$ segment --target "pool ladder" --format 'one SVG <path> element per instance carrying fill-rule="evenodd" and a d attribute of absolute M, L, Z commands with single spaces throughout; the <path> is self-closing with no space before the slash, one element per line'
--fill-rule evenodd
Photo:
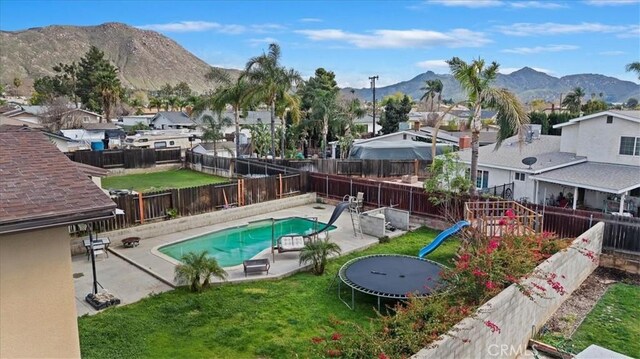
<path fill-rule="evenodd" d="M 354 236 L 362 238 L 363 236 L 360 220 L 360 212 L 359 208 L 356 204 L 355 206 L 350 206 L 349 210 L 350 210 L 351 219 L 354 231 Z"/>

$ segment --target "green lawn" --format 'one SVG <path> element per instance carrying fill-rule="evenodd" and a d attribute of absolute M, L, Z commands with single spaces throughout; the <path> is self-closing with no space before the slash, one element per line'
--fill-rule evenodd
<path fill-rule="evenodd" d="M 416 255 L 419 249 L 431 241 L 439 232 L 426 229 L 421 229 L 384 244 L 379 244 L 362 251 L 331 260 L 324 276 L 315 276 L 308 273 L 300 273 L 281 280 L 222 285 L 199 294 L 189 293 L 182 289 L 160 294 L 120 308 L 113 308 L 94 316 L 86 316 L 79 318 L 82 358 L 202 358 L 304 358 L 313 356 L 311 337 L 330 334 L 332 320 L 349 321 L 365 325 L 375 316 L 374 308 L 375 298 L 359 295 L 356 299 L 356 311 L 350 311 L 337 297 L 335 289 L 328 290 L 340 266 L 350 259 L 363 255 L 379 253 L 392 253 Z M 449 265 L 458 247 L 459 241 L 449 240 L 429 256 L 429 259 Z"/>
<path fill-rule="evenodd" d="M 573 345 L 577 352 L 582 351 L 592 343 L 620 353 L 636 358 L 640 357 L 640 286 L 618 283 L 610 287 L 572 337 Z"/>
<path fill-rule="evenodd" d="M 184 169 L 176 170 L 119 176 L 106 177 L 102 179 L 102 187 L 106 189 L 132 189 L 139 192 L 148 192 L 168 189 L 192 187 L 215 183 L 229 182 L 229 179 L 194 171 Z"/>

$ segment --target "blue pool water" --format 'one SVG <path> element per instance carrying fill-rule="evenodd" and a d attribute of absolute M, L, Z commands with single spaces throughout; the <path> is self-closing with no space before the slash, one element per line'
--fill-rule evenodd
<path fill-rule="evenodd" d="M 268 247 L 272 244 L 272 219 L 262 221 L 252 222 L 247 225 L 222 230 L 210 233 L 184 241 L 172 244 L 159 248 L 160 252 L 173 258 L 179 260 L 184 253 L 207 251 L 210 256 L 215 258 L 221 266 L 226 267 L 242 264 L 244 260 L 250 259 Z M 312 233 L 316 230 L 324 228 L 326 224 L 303 218 L 293 217 L 292 218 L 278 219 L 273 223 L 274 238 L 276 239 L 283 235 L 294 234 L 303 235 Z M 330 226 L 328 230 L 334 230 L 336 226 Z"/>

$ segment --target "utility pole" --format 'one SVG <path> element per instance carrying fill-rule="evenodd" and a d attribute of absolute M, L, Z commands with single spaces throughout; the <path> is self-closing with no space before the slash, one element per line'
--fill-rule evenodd
<path fill-rule="evenodd" d="M 373 94 L 373 130 L 372 137 L 375 137 L 376 133 L 375 126 L 376 128 L 376 105 L 375 88 L 376 90 L 375 83 L 378 78 L 379 80 L 379 76 L 375 76 L 369 77 L 371 83 Z"/>

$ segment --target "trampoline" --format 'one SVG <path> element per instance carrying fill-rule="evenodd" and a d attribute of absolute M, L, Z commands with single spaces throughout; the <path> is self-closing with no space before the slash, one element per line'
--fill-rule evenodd
<path fill-rule="evenodd" d="M 378 305 L 380 311 L 380 298 L 386 298 L 402 300 L 407 299 L 409 295 L 420 297 L 427 296 L 439 288 L 441 283 L 440 274 L 443 266 L 435 262 L 428 260 L 406 255 L 382 254 L 361 257 L 351 260 L 343 265 L 338 272 L 339 279 L 338 286 L 338 298 L 353 311 L 355 304 L 355 290 L 377 297 Z M 346 302 L 341 295 L 341 282 L 351 288 L 351 303 Z"/>

